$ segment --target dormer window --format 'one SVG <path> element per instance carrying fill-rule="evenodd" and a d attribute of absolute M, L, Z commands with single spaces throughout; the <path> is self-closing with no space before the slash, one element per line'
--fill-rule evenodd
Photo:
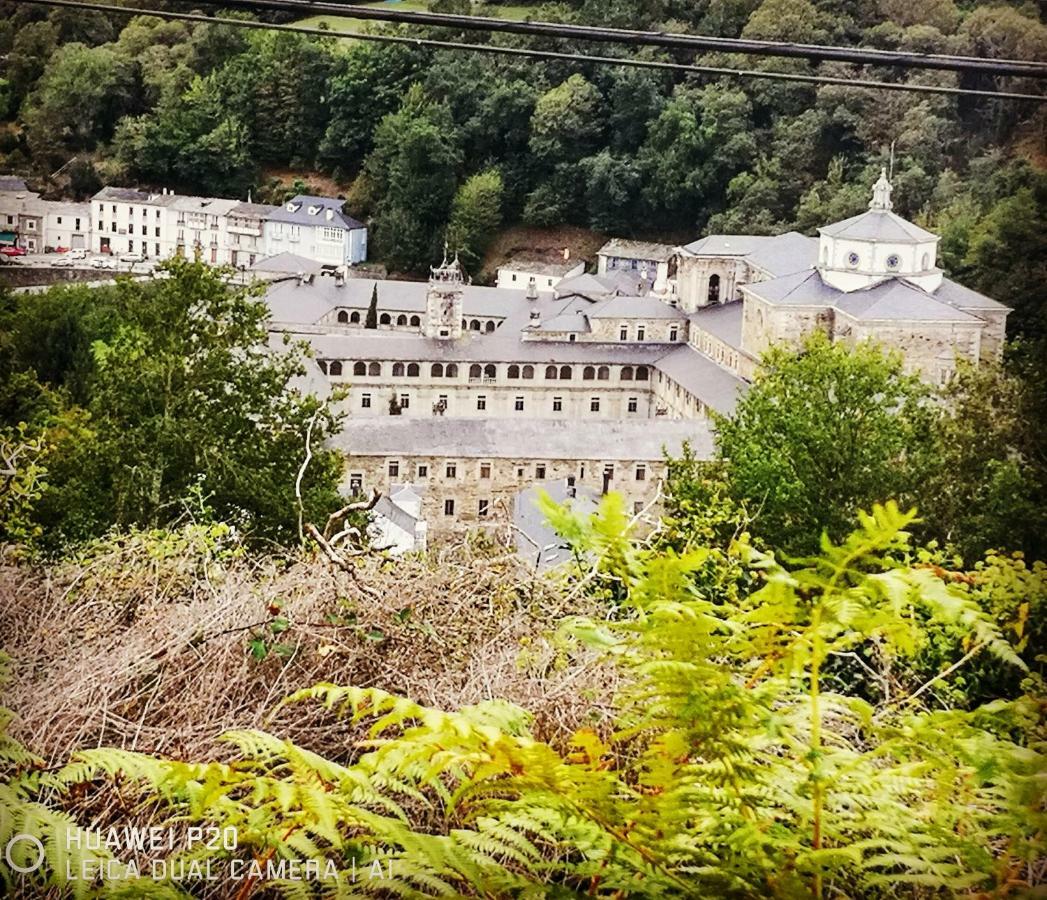
<path fill-rule="evenodd" d="M 297 212 L 300 208 L 300 204 L 292 203 L 294 202 L 289 202 L 286 207 L 287 211 L 293 213 Z"/>
<path fill-rule="evenodd" d="M 312 205 L 308 207 L 308 215 L 317 215 L 321 210 L 321 206 Z"/>

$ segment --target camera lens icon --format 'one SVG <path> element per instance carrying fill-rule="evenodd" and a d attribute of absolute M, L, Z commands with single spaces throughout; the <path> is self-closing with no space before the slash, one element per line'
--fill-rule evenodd
<path fill-rule="evenodd" d="M 5 862 L 13 871 L 23 874 L 28 874 L 36 871 L 42 865 L 45 858 L 45 850 L 41 841 L 35 835 L 24 833 L 19 833 L 10 838 L 5 848 L 4 855 Z M 28 865 L 17 864 L 12 857 L 12 850 L 21 843 L 25 843 L 35 846 L 37 854 L 35 861 Z"/>

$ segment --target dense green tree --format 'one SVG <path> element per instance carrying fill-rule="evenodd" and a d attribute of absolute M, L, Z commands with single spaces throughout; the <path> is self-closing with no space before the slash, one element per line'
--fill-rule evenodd
<path fill-rule="evenodd" d="M 490 242 L 496 233 L 502 218 L 501 206 L 503 187 L 501 176 L 497 170 L 491 169 L 472 176 L 460 186 L 453 200 L 446 236 L 446 241 L 451 250 L 459 255 L 466 268 L 476 271 Z"/>
<path fill-rule="evenodd" d="M 295 347 L 279 353 L 268 347 L 267 306 L 257 299 L 255 288 L 228 287 L 219 270 L 177 260 L 166 265 L 170 277 L 147 283 L 124 282 L 112 288 L 57 288 L 48 301 L 48 322 L 43 329 L 34 320 L 14 332 L 9 352 L 15 361 L 40 366 L 34 375 L 80 402 L 85 415 L 76 431 L 43 410 L 31 424 L 54 447 L 42 462 L 48 470 L 48 485 L 35 507 L 44 542 L 53 547 L 99 535 L 112 526 L 164 524 L 176 519 L 183 512 L 182 504 L 193 492 L 205 499 L 219 519 L 240 528 L 246 535 L 285 542 L 297 539 L 297 505 L 293 485 L 303 457 L 307 423 L 320 408 L 320 401 L 302 396 L 293 387 L 302 372 L 301 352 Z M 322 450 L 309 468 L 303 494 L 308 515 L 315 520 L 336 508 L 337 455 Z M 314 452 L 336 423 L 329 414 L 319 413 L 313 430 Z M 8 301 L 6 322 L 25 323 L 27 296 Z M 61 353 L 53 357 L 33 340 L 45 341 L 52 350 L 64 351 L 64 362 L 75 376 L 63 372 Z"/>
<path fill-rule="evenodd" d="M 944 391 L 943 414 L 935 425 L 935 464 L 918 492 L 919 504 L 928 534 L 959 550 L 965 560 L 974 561 L 989 550 L 1024 550 L 1032 559 L 1047 559 L 1047 445 L 1039 418 L 1044 404 L 1036 398 L 1044 392 L 1028 356 L 1016 350 L 1008 368 L 984 362 L 977 368 L 964 367 Z"/>
<path fill-rule="evenodd" d="M 634 232 L 639 206 L 639 197 L 641 186 L 641 176 L 638 166 L 629 156 L 613 156 L 610 151 L 605 149 L 598 154 L 585 160 L 583 166 L 588 224 L 593 230 L 627 234 Z"/>
<path fill-rule="evenodd" d="M 378 288 L 376 283 L 372 288 L 372 293 L 365 319 L 365 328 L 374 330 L 378 328 Z"/>
<path fill-rule="evenodd" d="M 319 149 L 319 156 L 326 165 L 348 172 L 357 172 L 373 145 L 374 124 L 399 109 L 404 94 L 417 74 L 423 58 L 419 52 L 405 46 L 362 42 L 350 46 L 328 86 L 330 115 Z"/>
<path fill-rule="evenodd" d="M 777 546 L 791 553 L 807 553 L 816 549 L 822 530 L 834 538 L 844 533 L 855 512 L 892 496 L 911 502 L 928 469 L 934 418 L 927 387 L 915 376 L 903 374 L 900 356 L 886 355 L 876 346 L 833 344 L 818 331 L 804 343 L 800 353 L 777 347 L 766 354 L 759 374 L 731 418 L 718 422 L 717 455 L 725 463 L 731 496 L 747 507 L 753 517 L 755 534 L 773 538 Z"/>
<path fill-rule="evenodd" d="M 401 271 L 422 271 L 438 256 L 444 226 L 447 221 L 455 189 L 456 172 L 460 163 L 458 137 L 446 105 L 432 102 L 417 84 L 407 92 L 401 110 L 385 117 L 376 131 L 374 148 L 365 163 L 364 174 L 376 200 L 373 217 L 376 242 L 380 251 L 394 269 Z"/>
<path fill-rule="evenodd" d="M 133 85 L 130 65 L 111 49 L 74 43 L 62 46 L 54 55 L 45 73 L 25 102 L 23 112 L 29 147 L 36 158 L 49 164 L 61 164 L 69 151 L 89 149 L 98 141 L 109 137 L 118 119 L 128 105 Z"/>
<path fill-rule="evenodd" d="M 580 74 L 575 74 L 547 92 L 537 102 L 530 123 L 530 149 L 541 162 L 551 166 L 566 162 L 577 162 L 593 147 L 602 130 L 602 122 L 600 113 L 601 99 L 599 91 Z"/>
<path fill-rule="evenodd" d="M 46 70 L 51 57 L 59 43 L 57 29 L 50 23 L 41 21 L 22 25 L 14 34 L 11 48 L 4 61 L 4 73 L 10 84 L 14 103 L 19 104 Z"/>
<path fill-rule="evenodd" d="M 122 121 L 114 138 L 116 156 L 133 175 L 144 180 L 175 185 L 195 185 L 203 194 L 243 196 L 254 182 L 256 167 L 251 155 L 249 129 L 242 119 L 227 111 L 220 85 L 212 75 L 205 78 L 196 78 L 184 94 L 170 97 L 155 114 Z"/>
<path fill-rule="evenodd" d="M 649 129 L 647 140 L 639 152 L 638 161 L 646 186 L 644 197 L 650 208 L 665 210 L 682 225 L 692 228 L 707 217 L 711 206 L 721 204 L 722 193 L 733 175 L 746 168 L 755 156 L 756 147 L 752 132 L 749 101 L 742 91 L 712 85 L 702 89 L 679 88 Z"/>

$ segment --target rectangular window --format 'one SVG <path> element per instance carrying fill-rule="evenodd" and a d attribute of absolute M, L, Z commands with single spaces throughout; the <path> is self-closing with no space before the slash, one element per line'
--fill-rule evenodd
<path fill-rule="evenodd" d="M 128 252 L 133 252 L 134 248 L 134 244 L 133 240 L 129 240 L 128 243 Z"/>
<path fill-rule="evenodd" d="M 633 515 L 639 515 L 643 510 L 643 501 L 634 501 L 633 508 Z"/>
<path fill-rule="evenodd" d="M 438 404 L 443 410 L 447 410 L 449 406 L 448 395 L 438 395 Z"/>
<path fill-rule="evenodd" d="M 155 235 L 156 237 L 160 237 L 160 229 L 158 225 L 155 229 Z"/>
<path fill-rule="evenodd" d="M 456 478 L 457 471 L 455 463 L 447 463 L 445 470 L 445 477 L 449 479 Z"/>
<path fill-rule="evenodd" d="M 536 464 L 535 475 L 536 480 L 544 480 L 546 477 L 546 468 L 545 464 Z"/>
<path fill-rule="evenodd" d="M 642 342 L 645 338 L 645 327 L 641 325 L 637 329 L 637 340 Z"/>
<path fill-rule="evenodd" d="M 638 464 L 636 468 L 635 473 L 635 479 L 638 481 L 642 481 L 646 480 L 646 466 L 642 464 Z"/>
<path fill-rule="evenodd" d="M 477 396 L 476 406 L 477 410 L 482 411 L 486 410 L 487 406 L 485 394 Z"/>
<path fill-rule="evenodd" d="M 155 246 L 155 253 L 158 257 L 159 256 L 161 251 L 160 249 L 160 245 L 161 244 L 157 243 L 153 246 Z"/>
<path fill-rule="evenodd" d="M 76 232 L 81 230 L 81 219 L 76 217 L 75 222 L 75 228 Z"/>
<path fill-rule="evenodd" d="M 57 224 L 61 225 L 62 223 L 62 218 L 63 217 L 59 216 L 57 218 Z"/>
<path fill-rule="evenodd" d="M 599 412 L 600 408 L 600 397 L 592 397 L 590 403 L 590 410 L 593 412 Z"/>
<path fill-rule="evenodd" d="M 491 463 L 483 463 L 480 465 L 479 476 L 482 479 L 489 479 L 491 476 Z"/>
<path fill-rule="evenodd" d="M 417 467 L 417 476 L 419 479 L 428 477 L 428 464 L 419 464 Z"/>
<path fill-rule="evenodd" d="M 110 230 L 115 233 L 117 230 L 117 224 L 114 220 L 111 224 L 111 228 Z"/>
<path fill-rule="evenodd" d="M 358 495 L 362 493 L 362 473 L 351 473 L 349 480 L 349 490 L 351 495 Z"/>
<path fill-rule="evenodd" d="M 454 515 L 455 504 L 454 500 L 449 498 L 444 500 L 444 515 L 449 516 Z"/>
<path fill-rule="evenodd" d="M 514 401 L 514 411 L 524 411 L 524 397 L 520 396 L 517 396 Z"/>
<path fill-rule="evenodd" d="M 32 220 L 27 220 L 26 224 L 27 230 L 32 231 L 36 231 L 36 222 Z"/>
<path fill-rule="evenodd" d="M 399 405 L 401 409 L 405 409 L 409 408 L 410 398 L 408 394 L 400 394 Z"/>
<path fill-rule="evenodd" d="M 489 499 L 480 499 L 478 502 L 478 517 L 487 517 L 489 509 Z"/>
<path fill-rule="evenodd" d="M 676 326 L 671 326 L 669 333 L 669 340 L 672 342 L 676 342 L 678 339 L 678 330 Z"/>
<path fill-rule="evenodd" d="M 399 461 L 390 461 L 388 465 L 388 472 L 390 478 L 399 476 Z"/>
<path fill-rule="evenodd" d="M 367 408 L 371 408 L 371 393 L 364 393 L 361 397 L 361 407 L 366 409 Z"/>
<path fill-rule="evenodd" d="M 628 339 L 628 326 L 621 326 L 619 334 L 620 340 L 625 341 Z"/>
<path fill-rule="evenodd" d="M 104 215 L 104 204 L 100 204 L 99 207 L 99 213 L 100 215 Z"/>
<path fill-rule="evenodd" d="M 134 233 L 134 226 L 133 222 L 129 223 L 128 230 L 129 235 Z"/>
<path fill-rule="evenodd" d="M 638 412 L 638 399 L 635 397 L 628 398 L 627 408 L 628 412 L 633 413 Z"/>
<path fill-rule="evenodd" d="M 553 397 L 553 411 L 558 412 L 562 411 L 562 397 Z"/>

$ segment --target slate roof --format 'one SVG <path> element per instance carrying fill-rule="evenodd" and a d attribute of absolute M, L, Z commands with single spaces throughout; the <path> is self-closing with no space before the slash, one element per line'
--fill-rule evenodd
<path fill-rule="evenodd" d="M 596 510 L 600 493 L 583 485 L 576 486 L 573 497 L 569 496 L 566 479 L 557 479 L 530 486 L 519 492 L 514 498 L 513 522 L 516 527 L 515 542 L 517 552 L 526 559 L 536 560 L 542 569 L 561 564 L 574 558 L 573 551 L 564 539 L 549 524 L 537 503 L 540 493 L 544 490 L 556 503 L 569 505 L 574 511 L 587 514 Z"/>
<path fill-rule="evenodd" d="M 316 261 L 288 252 L 283 252 L 278 254 L 258 260 L 250 269 L 254 271 L 295 275 L 299 272 L 307 274 L 321 272 L 322 264 Z M 332 307 L 321 299 L 318 309 L 322 309 L 317 318 Z M 295 320 L 304 323 L 312 321 L 306 317 Z"/>
<path fill-rule="evenodd" d="M 338 308 L 366 311 L 370 304 L 373 287 L 377 284 L 379 313 L 423 313 L 426 308 L 427 283 L 423 282 L 348 278 L 342 286 L 336 286 L 334 278 L 316 278 L 311 285 L 299 285 L 292 279 L 273 285 L 266 296 L 274 321 L 282 323 L 315 324 L 326 312 Z M 463 289 L 463 315 L 474 317 L 504 318 L 527 297 L 525 290 L 504 289 L 467 285 Z M 312 269 L 300 268 L 307 272 Z M 313 316 L 315 310 L 321 311 Z"/>
<path fill-rule="evenodd" d="M 975 324 L 982 322 L 978 318 L 941 301 L 924 291 L 901 280 L 891 278 L 872 287 L 843 294 L 834 301 L 834 307 L 858 319 L 871 320 L 939 321 L 965 322 Z"/>
<path fill-rule="evenodd" d="M 235 216 L 265 218 L 278 208 L 272 205 L 249 202 L 241 202 L 229 210 L 228 215 Z"/>
<path fill-rule="evenodd" d="M 174 209 L 189 212 L 199 212 L 214 215 L 224 216 L 233 208 L 239 204 L 238 200 L 182 195 L 174 195 L 174 203 L 168 204 Z"/>
<path fill-rule="evenodd" d="M 688 317 L 678 309 L 654 297 L 617 296 L 594 304 L 586 313 L 591 318 L 638 319 L 652 320 L 650 319 L 683 320 Z"/>
<path fill-rule="evenodd" d="M 944 301 L 899 277 L 888 277 L 868 287 L 849 292 L 840 291 L 824 282 L 816 269 L 744 286 L 744 290 L 775 305 L 790 305 L 811 307 L 834 308 L 859 319 L 872 320 L 977 322 L 978 318 Z"/>
<path fill-rule="evenodd" d="M 939 240 L 938 236 L 908 221 L 889 210 L 877 209 L 870 209 L 851 218 L 819 228 L 821 234 L 832 237 L 868 241 L 881 241 L 915 243 Z"/>
<path fill-rule="evenodd" d="M 0 176 L 0 192 L 23 192 L 28 190 L 26 183 L 23 179 L 15 176 Z"/>
<path fill-rule="evenodd" d="M 946 278 L 934 293 L 934 297 L 960 309 L 969 310 L 975 309 L 984 310 L 1009 310 L 1010 308 L 1004 304 L 951 280 Z"/>
<path fill-rule="evenodd" d="M 638 241 L 614 238 L 610 240 L 598 251 L 598 255 L 630 259 L 647 260 L 661 262 L 667 261 L 675 252 L 675 248 L 671 245 L 653 242 Z"/>
<path fill-rule="evenodd" d="M 104 187 L 91 198 L 95 200 L 114 200 L 122 202 L 139 203 L 150 205 L 171 206 L 175 201 L 178 195 L 167 193 L 151 192 L 137 189 L 111 186 Z"/>
<path fill-rule="evenodd" d="M 734 348 L 741 349 L 741 341 L 743 310 L 743 302 L 732 302 L 724 304 L 717 304 L 699 309 L 690 316 L 691 322 L 698 328 L 708 333 Z"/>
<path fill-rule="evenodd" d="M 584 266 L 584 261 L 576 259 L 553 261 L 539 259 L 513 258 L 498 266 L 499 270 L 503 269 L 520 272 L 554 276 L 563 276 L 575 269 L 580 265 Z"/>
<path fill-rule="evenodd" d="M 365 228 L 365 225 L 342 211 L 345 201 L 341 199 L 320 197 L 308 195 L 298 195 L 272 211 L 267 217 L 269 221 L 312 226 L 339 226 L 351 230 Z M 326 216 L 327 209 L 333 211 L 334 215 L 329 221 Z M 320 207 L 316 213 L 309 213 L 310 207 Z M 292 211 L 289 206 L 298 207 Z"/>
<path fill-rule="evenodd" d="M 737 402 L 747 388 L 746 382 L 719 365 L 704 354 L 689 345 L 683 345 L 657 360 L 656 368 L 695 396 L 706 406 L 723 415 L 733 415 Z M 664 423 L 660 422 L 654 430 L 659 430 Z"/>
<path fill-rule="evenodd" d="M 773 276 L 780 276 L 811 268 L 817 262 L 818 240 L 795 232 L 787 232 L 776 236 L 730 235 L 711 235 L 682 247 L 682 251 L 691 256 L 730 257 L 743 257 L 749 262 Z"/>
<path fill-rule="evenodd" d="M 391 416 L 348 419 L 338 434 L 331 437 L 327 443 L 330 448 L 355 456 L 375 456 L 422 455 L 465 458 L 540 459 L 567 458 L 604 461 L 627 460 L 661 461 L 664 451 L 679 456 L 684 442 L 689 441 L 698 459 L 712 459 L 714 445 L 710 422 L 702 419 L 664 419 L 653 428 L 651 419 L 623 420 L 595 419 L 580 427 L 578 421 L 566 419 L 457 418 L 437 416 Z"/>

